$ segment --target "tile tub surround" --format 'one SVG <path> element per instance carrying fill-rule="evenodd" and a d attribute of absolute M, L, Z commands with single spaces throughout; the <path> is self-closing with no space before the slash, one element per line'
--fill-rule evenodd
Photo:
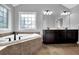
<path fill-rule="evenodd" d="M 0 37 L 7 36 L 12 34 L 12 32 L 0 32 Z"/>
<path fill-rule="evenodd" d="M 34 34 L 32 33 L 40 34 L 40 32 L 17 32 L 15 33 L 22 34 Z"/>
<path fill-rule="evenodd" d="M 12 45 L 6 47 L 0 51 L 0 55 L 29 55 L 33 54 L 39 50 L 41 48 L 42 44 L 41 38 L 35 38 L 37 39 L 27 41 L 20 43 Z"/>

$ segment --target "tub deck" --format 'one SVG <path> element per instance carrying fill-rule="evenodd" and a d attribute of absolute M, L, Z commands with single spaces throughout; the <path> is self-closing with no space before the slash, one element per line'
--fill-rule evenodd
<path fill-rule="evenodd" d="M 1 43 L 0 44 L 0 55 L 26 55 L 33 54 L 38 50 L 41 48 L 42 44 L 41 36 L 37 34 L 32 34 L 34 35 L 30 34 L 30 36 L 28 33 L 27 35 L 23 35 L 23 37 L 22 39 L 9 42 L 10 41 L 6 41 L 5 43 L 5 41 Z M 4 40 L 5 40 L 6 37 L 4 37 Z M 3 38 L 1 39 L 0 40 L 3 40 Z M 22 35 L 18 35 L 21 36 L 22 36 Z M 9 35 L 8 37 L 10 37 Z M 11 37 L 13 37 L 12 35 Z M 13 38 L 11 39 L 13 40 Z M 17 39 L 18 39 L 18 38 L 17 37 Z M 2 45 L 2 43 L 3 43 L 3 44 Z"/>
<path fill-rule="evenodd" d="M 0 46 L 0 55 L 30 55 L 35 53 L 41 48 L 42 44 L 42 42 L 41 37 L 34 37 L 34 38 L 27 40 L 19 41 L 9 44 L 8 44 L 4 46 Z"/>

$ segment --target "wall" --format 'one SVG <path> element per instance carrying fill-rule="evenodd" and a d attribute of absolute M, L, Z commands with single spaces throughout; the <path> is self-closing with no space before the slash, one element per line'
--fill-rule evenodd
<path fill-rule="evenodd" d="M 71 9 L 71 17 L 70 15 L 71 20 L 71 24 L 74 25 L 78 25 L 79 23 L 79 5 L 77 5 L 77 6 Z"/>
<path fill-rule="evenodd" d="M 15 13 L 15 8 L 10 4 L 6 4 L 11 10 L 11 27 L 12 25 L 11 29 L 12 27 L 11 31 L 13 32 L 14 30 L 15 18 L 14 13 L 15 15 L 14 11 Z"/>
<path fill-rule="evenodd" d="M 71 14 L 70 17 L 70 28 L 78 28 L 79 26 L 79 5 L 75 6 L 74 8 L 70 9 Z M 66 16 L 65 19 L 65 24 L 69 24 L 69 21 L 68 23 L 69 19 L 69 16 Z"/>
<path fill-rule="evenodd" d="M 59 4 L 21 4 L 23 5 L 19 5 L 15 7 L 15 22 L 16 20 L 15 25 L 15 31 L 21 31 L 18 29 L 19 17 L 18 13 L 21 12 L 37 12 L 37 16 L 36 21 L 37 29 L 35 30 L 22 30 L 27 32 L 29 31 L 32 32 L 30 31 L 35 32 L 33 31 L 37 32 L 36 31 L 38 32 L 47 27 L 48 26 L 52 28 L 54 28 L 56 24 L 55 23 L 56 20 L 59 16 L 60 18 L 60 13 L 64 10 L 70 10 L 68 9 L 63 6 Z M 42 14 L 42 11 L 47 9 L 54 11 L 52 12 L 54 13 L 50 16 L 46 16 Z M 43 29 L 42 26 L 43 25 L 44 25 Z M 42 23 L 43 23 L 44 24 L 42 24 Z M 46 24 L 45 25 L 45 23 L 46 23 Z"/>

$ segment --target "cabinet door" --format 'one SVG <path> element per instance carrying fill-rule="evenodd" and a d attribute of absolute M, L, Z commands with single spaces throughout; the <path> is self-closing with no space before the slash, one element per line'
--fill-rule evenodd
<path fill-rule="evenodd" d="M 43 39 L 43 43 L 52 44 L 50 43 L 55 43 L 55 35 L 54 31 L 50 30 L 49 31 L 45 31 L 43 36 L 44 38 Z"/>
<path fill-rule="evenodd" d="M 43 43 L 46 43 L 46 30 L 43 30 Z"/>
<path fill-rule="evenodd" d="M 65 31 L 63 30 L 58 30 L 54 33 L 56 33 L 55 37 L 56 35 L 56 43 L 64 43 L 65 41 Z"/>
<path fill-rule="evenodd" d="M 66 42 L 69 43 L 76 43 L 78 40 L 78 31 L 76 30 L 67 30 L 66 38 Z"/>

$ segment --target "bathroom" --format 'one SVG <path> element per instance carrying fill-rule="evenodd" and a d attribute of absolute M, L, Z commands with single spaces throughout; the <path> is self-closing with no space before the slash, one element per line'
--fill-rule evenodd
<path fill-rule="evenodd" d="M 41 48 L 44 44 L 43 43 L 44 39 L 43 37 L 44 35 L 43 31 L 46 30 L 50 31 L 51 30 L 71 30 L 75 31 L 73 34 L 73 36 L 75 36 L 73 40 L 71 41 L 76 41 L 73 43 L 78 46 L 78 36 L 79 22 L 78 20 L 79 16 L 78 12 L 79 8 L 79 5 L 77 4 L 69 4 L 71 5 L 67 4 L 0 4 L 0 20 L 1 18 L 0 23 L 0 55 L 7 55 L 7 54 L 11 55 L 15 54 L 13 55 L 30 55 L 34 54 L 41 49 Z M 46 36 L 51 38 L 47 38 L 49 39 L 47 41 L 45 36 L 45 40 L 47 43 L 45 44 L 51 44 L 49 43 L 54 44 L 53 41 L 52 40 L 53 36 L 50 35 Z M 62 15 L 62 13 L 65 13 L 68 12 L 70 13 L 67 15 Z M 64 44 L 69 44 L 74 42 L 69 41 L 70 42 L 66 41 L 69 42 Z M 57 35 L 59 36 L 59 34 L 54 34 Z M 55 42 L 55 44 L 59 44 L 57 43 Z M 59 45 L 62 44 L 61 42 Z M 51 31 L 50 33 L 52 34 Z M 59 41 L 61 41 L 60 39 Z M 52 42 L 50 42 L 51 40 Z M 66 34 L 67 36 L 67 33 Z"/>

